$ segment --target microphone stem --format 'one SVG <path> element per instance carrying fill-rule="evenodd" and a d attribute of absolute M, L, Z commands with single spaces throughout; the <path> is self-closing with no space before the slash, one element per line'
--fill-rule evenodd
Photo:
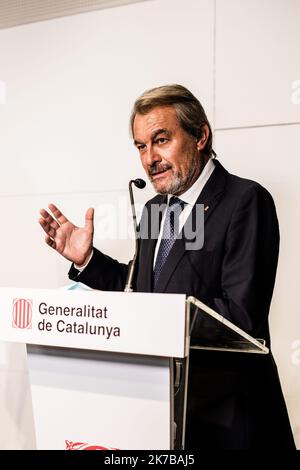
<path fill-rule="evenodd" d="M 135 266 L 138 250 L 138 244 L 137 227 L 136 214 L 134 201 L 132 187 L 133 180 L 132 179 L 129 183 L 129 190 L 131 206 L 133 221 L 135 237 L 135 253 L 132 261 L 130 264 L 125 287 L 124 292 L 133 292 L 133 289 L 132 285 Z"/>
<path fill-rule="evenodd" d="M 129 183 L 129 190 L 131 206 L 133 221 L 135 237 L 135 246 L 136 252 L 135 250 L 135 255 L 137 254 L 138 246 L 138 241 L 137 232 L 138 232 L 136 215 L 134 199 L 133 195 L 132 186 L 133 181 L 131 180 Z"/>
<path fill-rule="evenodd" d="M 130 264 L 128 273 L 126 283 L 124 290 L 124 292 L 133 292 L 132 281 L 133 283 L 133 277 L 135 265 L 136 260 L 137 256 L 137 251 L 134 255 L 132 262 Z"/>

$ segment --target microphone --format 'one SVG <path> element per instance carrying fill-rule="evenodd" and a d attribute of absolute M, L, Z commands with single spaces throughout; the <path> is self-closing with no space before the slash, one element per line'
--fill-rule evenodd
<path fill-rule="evenodd" d="M 136 214 L 134 200 L 132 188 L 133 183 L 138 189 L 142 189 L 146 187 L 146 183 L 142 178 L 138 178 L 134 180 L 130 180 L 129 185 L 129 191 L 132 213 L 133 221 L 135 236 L 135 253 L 132 261 L 130 265 L 126 281 L 124 292 L 133 292 L 132 284 L 134 272 L 138 251 L 138 232 L 137 227 Z"/>
<path fill-rule="evenodd" d="M 138 179 L 132 180 L 131 180 L 129 184 L 130 186 L 130 190 L 131 188 L 131 183 L 135 183 L 134 184 L 137 188 L 141 189 L 145 188 L 146 184 L 146 183 L 143 179 L 139 178 Z"/>

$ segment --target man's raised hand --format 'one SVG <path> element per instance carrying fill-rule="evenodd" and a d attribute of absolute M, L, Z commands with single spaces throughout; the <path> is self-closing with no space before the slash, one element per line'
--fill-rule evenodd
<path fill-rule="evenodd" d="M 94 209 L 90 207 L 87 211 L 85 217 L 85 227 L 78 227 L 71 223 L 54 204 L 48 204 L 49 212 L 44 209 L 39 210 L 41 216 L 39 222 L 46 234 L 45 242 L 63 256 L 77 265 L 84 265 L 88 259 L 92 251 L 94 227 L 93 219 L 94 215 Z"/>

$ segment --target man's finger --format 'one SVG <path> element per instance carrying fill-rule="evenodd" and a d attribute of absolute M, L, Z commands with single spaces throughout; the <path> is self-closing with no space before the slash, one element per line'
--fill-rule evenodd
<path fill-rule="evenodd" d="M 89 208 L 86 213 L 85 218 L 85 228 L 89 230 L 91 232 L 93 232 L 94 228 L 94 208 Z"/>
<path fill-rule="evenodd" d="M 49 231 L 50 226 L 47 221 L 43 218 L 40 218 L 39 221 L 39 223 L 45 232 L 48 234 L 48 229 Z"/>
<path fill-rule="evenodd" d="M 56 244 L 55 242 L 50 236 L 46 235 L 45 240 L 45 241 L 48 245 L 54 249 L 56 249 Z"/>
<path fill-rule="evenodd" d="M 45 220 L 52 228 L 57 229 L 59 226 L 58 222 L 44 209 L 41 209 L 40 212 L 40 214 Z"/>
<path fill-rule="evenodd" d="M 54 239 L 56 235 L 56 229 L 53 228 L 45 219 L 41 218 L 40 217 L 39 222 L 40 224 L 43 229 L 47 235 Z"/>
<path fill-rule="evenodd" d="M 59 223 L 60 224 L 64 224 L 62 223 L 68 222 L 68 220 L 62 213 L 55 205 L 51 203 L 51 204 L 48 205 L 49 208 L 53 214 L 55 218 Z"/>

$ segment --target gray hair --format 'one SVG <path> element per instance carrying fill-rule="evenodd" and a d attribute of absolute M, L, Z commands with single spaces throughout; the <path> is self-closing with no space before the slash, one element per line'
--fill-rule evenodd
<path fill-rule="evenodd" d="M 181 85 L 175 84 L 157 87 L 146 91 L 135 101 L 130 120 L 130 128 L 133 136 L 133 125 L 136 114 L 145 115 L 154 108 L 160 106 L 172 106 L 175 110 L 178 121 L 180 125 L 185 131 L 198 139 L 202 138 L 202 128 L 205 123 L 209 129 L 209 136 L 204 149 L 203 153 L 211 157 L 215 158 L 216 154 L 212 148 L 212 130 L 204 109 L 198 99 L 186 88 Z"/>

